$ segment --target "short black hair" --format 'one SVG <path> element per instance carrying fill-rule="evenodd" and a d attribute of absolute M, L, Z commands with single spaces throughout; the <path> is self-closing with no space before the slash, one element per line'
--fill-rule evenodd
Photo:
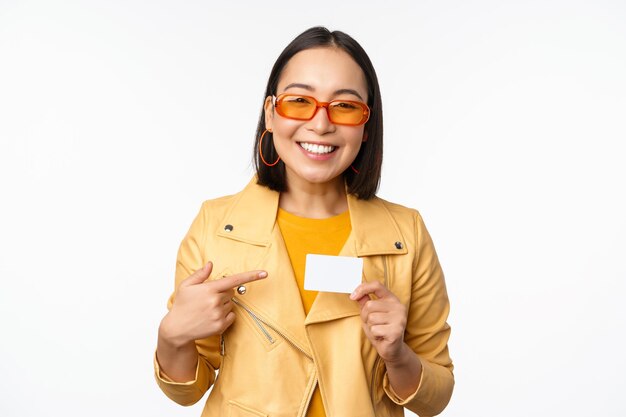
<path fill-rule="evenodd" d="M 378 80 L 372 63 L 365 51 L 358 42 L 344 32 L 338 31 L 330 31 L 324 27 L 319 26 L 308 29 L 295 38 L 281 53 L 275 63 L 270 74 L 263 99 L 263 104 L 268 96 L 276 95 L 278 82 L 284 68 L 288 62 L 295 54 L 304 50 L 321 47 L 334 47 L 342 50 L 349 54 L 364 72 L 368 90 L 368 105 L 370 109 L 370 117 L 364 128 L 364 133 L 367 137 L 352 165 L 360 173 L 356 174 L 350 167 L 343 173 L 346 183 L 348 192 L 360 199 L 368 200 L 374 197 L 380 184 L 383 149 L 383 128 L 382 105 Z M 264 164 L 259 154 L 259 140 L 266 129 L 264 113 L 264 107 L 262 107 L 255 138 L 253 159 L 258 179 L 258 184 L 266 186 L 273 190 L 281 192 L 287 189 L 285 166 L 281 159 L 276 166 L 269 167 Z M 262 145 L 262 151 L 266 161 L 272 162 L 277 159 L 278 155 L 273 145 L 272 132 L 267 132 Z"/>

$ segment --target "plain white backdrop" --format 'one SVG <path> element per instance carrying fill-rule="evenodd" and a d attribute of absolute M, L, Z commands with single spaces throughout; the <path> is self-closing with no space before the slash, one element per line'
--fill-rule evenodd
<path fill-rule="evenodd" d="M 167 400 L 153 381 L 152 360 L 157 328 L 172 289 L 176 249 L 203 200 L 238 191 L 249 181 L 252 143 L 267 78 L 275 58 L 291 39 L 310 26 L 321 25 L 351 33 L 368 52 L 379 74 L 385 112 L 385 157 L 380 197 L 420 209 L 433 236 L 446 274 L 452 304 L 450 349 L 456 366 L 456 390 L 444 416 L 625 416 L 626 242 L 626 3 L 618 0 L 443 1 L 383 2 L 353 1 L 267 2 L 75 1 L 0 0 L 0 416 L 200 416 L 201 404 L 185 409 Z"/>

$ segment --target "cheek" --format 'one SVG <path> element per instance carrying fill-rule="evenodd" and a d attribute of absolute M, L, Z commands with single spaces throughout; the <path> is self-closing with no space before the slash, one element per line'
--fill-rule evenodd
<path fill-rule="evenodd" d="M 291 160 L 290 156 L 293 144 L 297 137 L 296 133 L 301 124 L 297 121 L 285 119 L 279 117 L 274 119 L 273 132 L 273 139 L 274 147 L 283 160 Z"/>
<path fill-rule="evenodd" d="M 351 128 L 343 133 L 345 138 L 346 138 L 346 142 L 350 144 L 351 146 L 359 148 L 362 145 L 364 137 L 363 138 L 364 132 L 364 128 Z"/>
<path fill-rule="evenodd" d="M 291 140 L 294 135 L 298 129 L 302 124 L 301 122 L 293 120 L 285 119 L 278 117 L 274 119 L 273 127 L 274 137 L 279 140 Z"/>

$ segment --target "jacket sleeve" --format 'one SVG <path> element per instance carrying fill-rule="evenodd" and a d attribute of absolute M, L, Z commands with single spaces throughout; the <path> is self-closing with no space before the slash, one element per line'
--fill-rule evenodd
<path fill-rule="evenodd" d="M 154 362 L 155 377 L 160 388 L 170 399 L 182 405 L 191 405 L 197 402 L 214 383 L 216 371 L 220 367 L 221 358 L 219 354 L 219 335 L 209 338 L 196 341 L 199 357 L 194 380 L 185 382 L 174 382 L 161 371 L 155 355 Z M 177 257 L 175 277 L 175 287 L 177 290 L 181 282 L 208 262 L 206 254 L 207 234 L 209 209 L 207 203 L 204 203 L 199 213 L 195 219 L 180 246 Z M 170 309 L 175 299 L 176 290 L 168 300 L 168 309 Z"/>
<path fill-rule="evenodd" d="M 393 391 L 385 374 L 382 386 L 389 398 L 397 404 L 402 405 L 420 416 L 433 416 L 441 413 L 450 400 L 454 384 L 453 367 L 447 345 L 450 333 L 450 328 L 446 321 L 449 313 L 449 302 L 443 273 L 431 238 L 420 216 L 418 212 L 415 217 L 417 250 L 412 269 L 412 290 L 405 335 L 405 341 L 417 355 L 422 365 L 422 372 L 417 390 L 407 398 L 401 399 Z"/>

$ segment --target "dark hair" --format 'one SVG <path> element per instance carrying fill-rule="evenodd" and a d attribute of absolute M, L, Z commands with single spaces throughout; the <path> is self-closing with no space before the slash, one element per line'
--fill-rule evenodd
<path fill-rule="evenodd" d="M 362 145 L 353 165 L 360 173 L 356 174 L 350 167 L 343 173 L 347 186 L 348 192 L 360 199 L 370 199 L 374 197 L 380 182 L 382 164 L 383 132 L 382 105 L 377 77 L 373 66 L 368 56 L 362 47 L 350 36 L 340 31 L 330 31 L 324 27 L 314 27 L 307 30 L 295 38 L 282 52 L 276 61 L 270 74 L 263 99 L 269 96 L 276 95 L 278 82 L 284 68 L 290 59 L 298 52 L 317 47 L 333 47 L 341 49 L 350 55 L 363 71 L 366 79 L 368 91 L 368 105 L 371 111 L 369 119 L 364 128 L 367 139 Z M 259 140 L 266 129 L 265 125 L 264 108 L 262 108 L 256 132 L 253 159 L 258 178 L 258 184 L 266 186 L 273 190 L 285 192 L 287 188 L 285 166 L 282 160 L 276 165 L 271 168 L 262 163 L 259 153 Z M 267 132 L 262 145 L 262 149 L 265 160 L 271 162 L 277 159 L 278 155 L 273 145 L 272 133 Z"/>

